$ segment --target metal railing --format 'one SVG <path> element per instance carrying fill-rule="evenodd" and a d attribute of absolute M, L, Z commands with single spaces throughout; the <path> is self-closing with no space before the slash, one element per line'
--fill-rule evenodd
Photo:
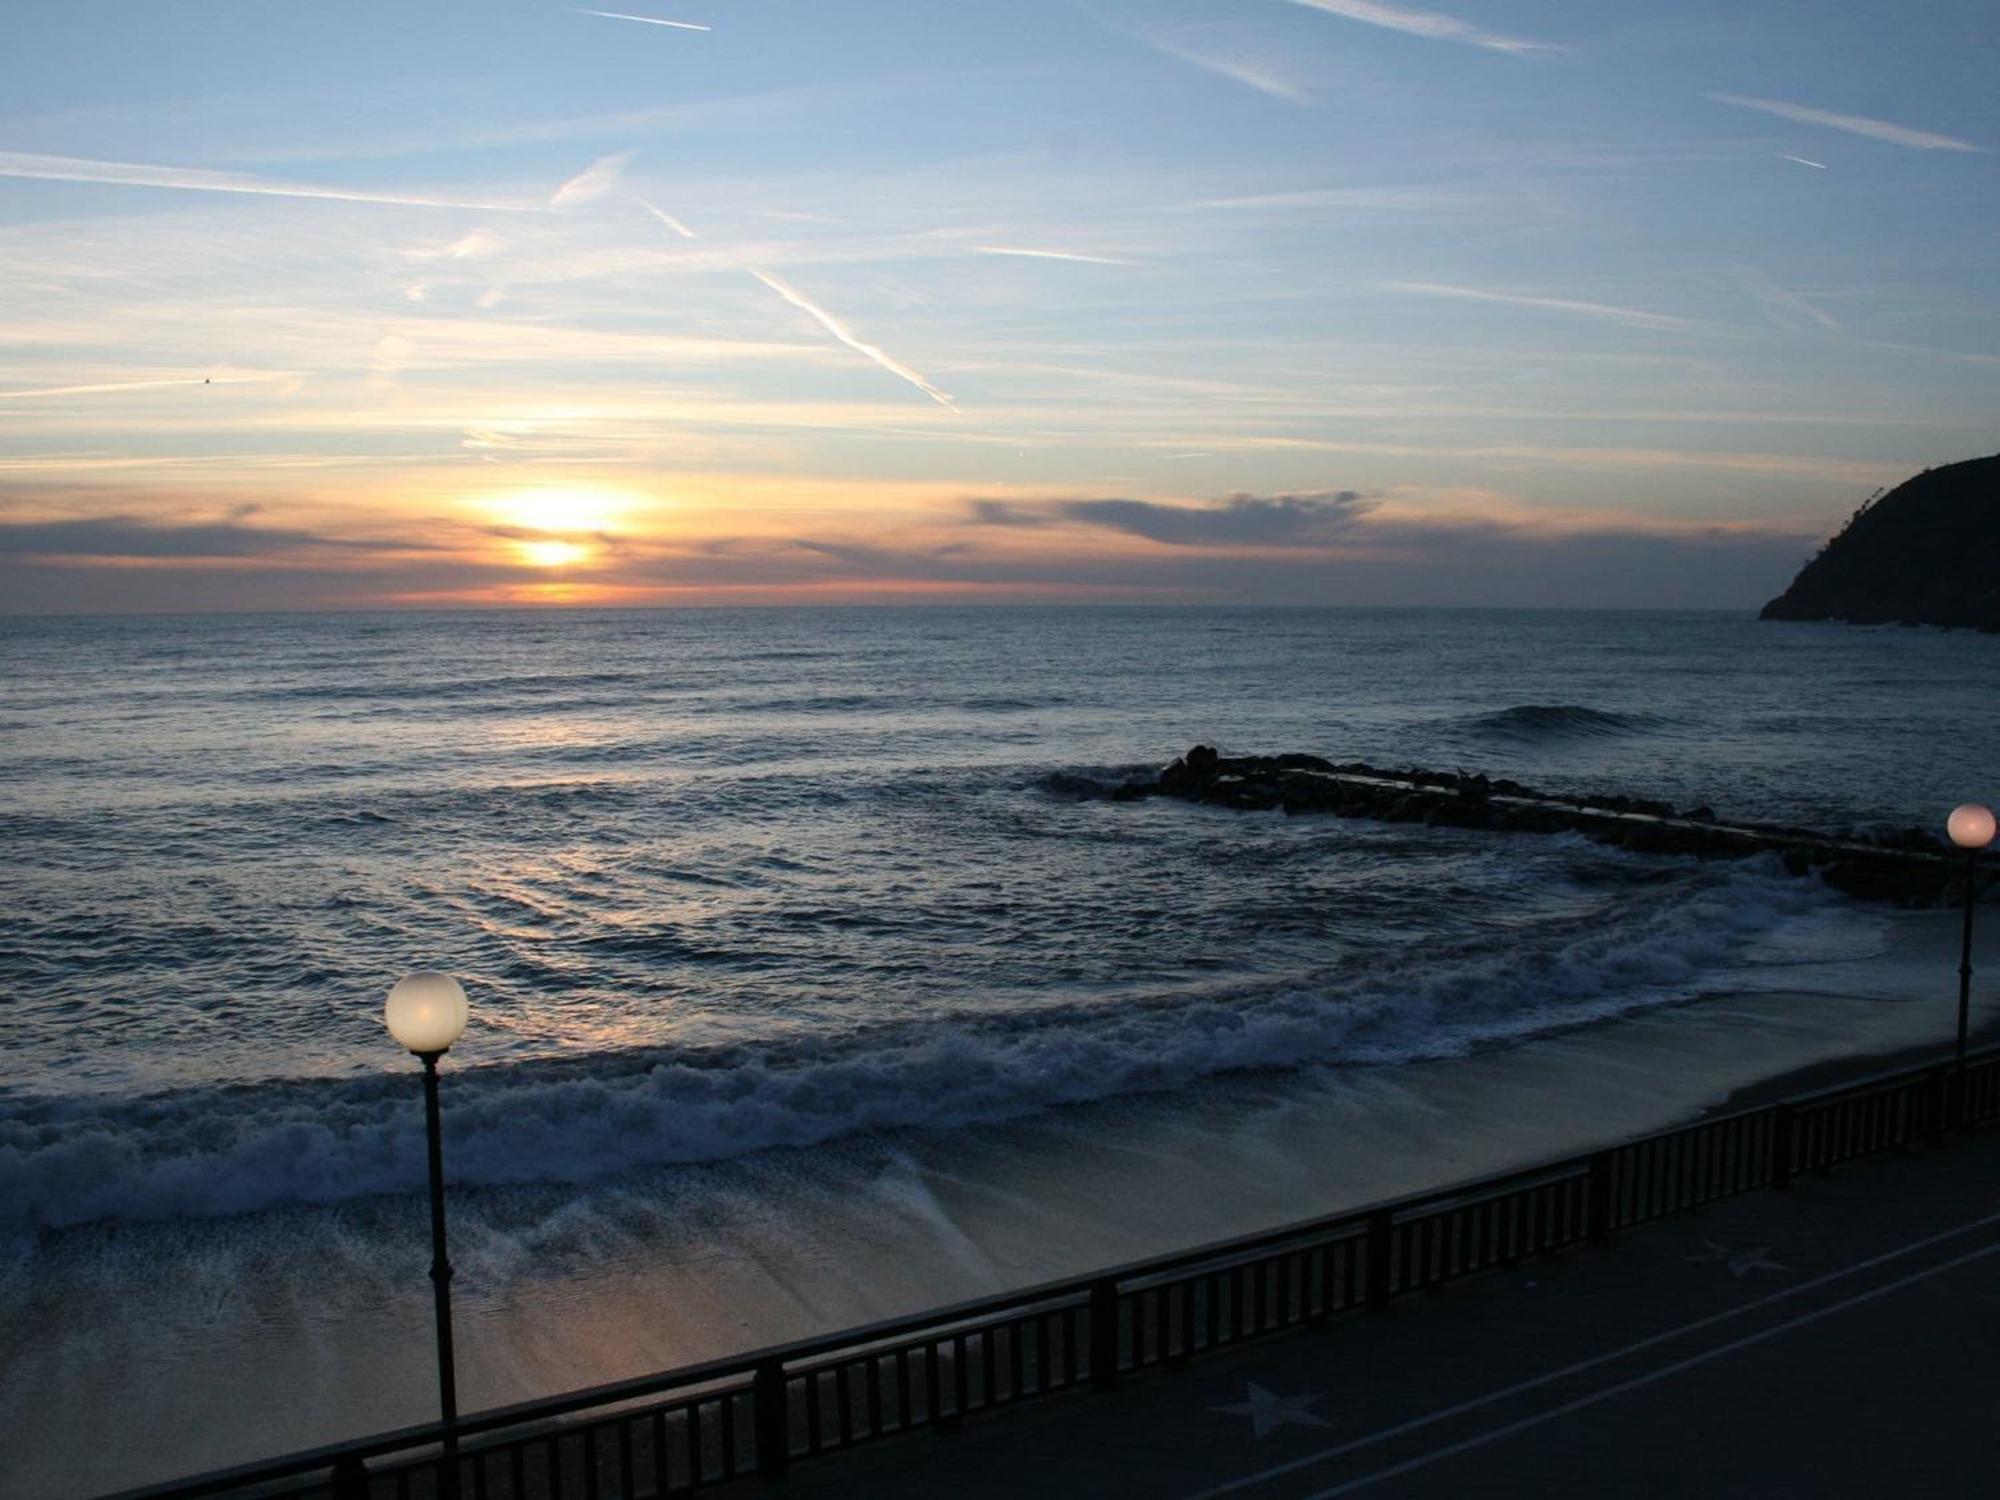
<path fill-rule="evenodd" d="M 779 1478 L 794 1461 L 922 1427 L 950 1428 L 969 1416 L 1055 1393 L 1114 1385 L 1123 1373 L 1179 1361 L 1248 1339 L 1353 1313 L 1469 1275 L 1609 1237 L 1613 1232 L 1757 1189 L 1788 1189 L 1796 1178 L 1868 1156 L 1941 1140 L 1950 1130 L 2000 1119 L 2000 1047 L 1972 1053 L 1964 1067 L 1921 1066 L 1704 1120 L 1569 1158 L 956 1306 L 469 1416 L 459 1421 L 458 1493 L 469 1500 L 603 1500 L 680 1495 L 752 1473 Z M 193 1478 L 124 1492 L 114 1500 L 183 1500 L 219 1496 L 322 1500 L 443 1500 L 443 1429 L 435 1422 Z"/>

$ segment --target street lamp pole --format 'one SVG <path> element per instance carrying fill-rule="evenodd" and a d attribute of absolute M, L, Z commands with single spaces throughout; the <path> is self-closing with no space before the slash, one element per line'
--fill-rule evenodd
<path fill-rule="evenodd" d="M 1947 823 L 1947 830 L 1954 844 L 1966 851 L 1966 863 L 1955 1060 L 1961 1070 L 1965 1062 L 1968 1043 L 1974 909 L 1978 851 L 1992 842 L 1996 833 L 1996 818 L 1991 810 L 1980 804 L 1964 804 L 1952 810 Z"/>
<path fill-rule="evenodd" d="M 470 1010 L 462 987 L 448 975 L 428 972 L 407 976 L 390 990 L 384 1020 L 395 1039 L 418 1057 L 423 1066 L 433 1259 L 429 1275 L 433 1282 L 438 1379 L 444 1453 L 441 1488 L 445 1500 L 455 1500 L 459 1493 L 456 1383 L 450 1299 L 451 1267 L 447 1252 L 438 1061 L 463 1032 Z"/>
<path fill-rule="evenodd" d="M 438 1051 L 419 1054 L 424 1070 L 433 1259 L 429 1274 L 434 1286 L 434 1307 L 441 1416 L 445 1429 L 444 1443 L 448 1458 L 455 1458 L 457 1446 L 457 1413 L 454 1346 L 451 1318 L 450 1283 L 453 1273 L 447 1252 L 438 1071 Z"/>

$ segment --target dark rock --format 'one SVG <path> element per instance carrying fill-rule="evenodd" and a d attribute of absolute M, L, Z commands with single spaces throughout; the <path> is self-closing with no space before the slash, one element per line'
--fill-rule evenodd
<path fill-rule="evenodd" d="M 1864 504 L 1803 569 L 1784 593 L 1766 605 L 1759 617 L 1768 620 L 1839 620 L 1859 624 L 1899 623 L 2000 630 L 2000 573 L 1991 563 L 2000 546 L 2000 455 L 1930 469 Z"/>

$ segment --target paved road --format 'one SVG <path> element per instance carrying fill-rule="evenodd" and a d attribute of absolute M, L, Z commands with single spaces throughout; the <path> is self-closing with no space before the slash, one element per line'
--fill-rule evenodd
<path fill-rule="evenodd" d="M 916 1434 L 800 1463 L 784 1486 L 743 1486 L 764 1497 L 1157 1497 L 1301 1500 L 1305 1497 L 1717 1496 L 1722 1497 L 2000 1495 L 2000 1131 L 1949 1145 L 1803 1179 L 1793 1192 L 1755 1194 L 1624 1234 L 1611 1248 L 1577 1250 L 1313 1332 L 1292 1333 L 1084 1394 L 969 1420 L 956 1435 Z"/>

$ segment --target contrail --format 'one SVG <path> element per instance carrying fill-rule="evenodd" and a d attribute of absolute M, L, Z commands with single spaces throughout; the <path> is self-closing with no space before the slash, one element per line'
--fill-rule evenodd
<path fill-rule="evenodd" d="M 289 377 L 270 375 L 204 377 L 190 377 L 90 384 L 22 390 L 0 390 L 0 401 L 19 399 L 114 393 L 145 390 L 253 383 L 268 383 Z"/>
<path fill-rule="evenodd" d="M 1110 257 L 1038 248 L 983 245 L 974 247 L 978 253 L 990 255 L 1023 257 L 1106 265 L 1131 265 L 1131 261 Z"/>
<path fill-rule="evenodd" d="M 836 317 L 781 279 L 760 269 L 748 268 L 751 274 L 790 303 L 815 319 L 837 340 L 923 392 L 940 405 L 955 410 L 954 400 L 919 373 L 896 360 L 881 349 L 858 338 Z"/>
<path fill-rule="evenodd" d="M 1868 117 L 1840 114 L 1785 101 L 1725 93 L 1710 93 L 1707 97 L 1717 102 L 1762 112 L 1795 122 L 1822 126 L 1915 149 L 1984 153 L 1988 149 L 1956 137 L 1912 128 Z"/>
<path fill-rule="evenodd" d="M 1820 170 L 1829 170 L 1827 164 L 1809 159 L 1784 153 L 1778 153 L 1781 158 L 1803 166 Z"/>
<path fill-rule="evenodd" d="M 623 171 L 637 153 L 628 151 L 602 157 L 562 184 L 549 200 L 549 208 L 566 208 L 595 200 L 611 190 L 617 183 Z"/>
<path fill-rule="evenodd" d="M 63 181 L 410 206 L 514 212 L 538 212 L 538 206 L 387 193 L 277 181 L 244 174 L 146 164 L 115 162 L 0 150 L 0 177 Z"/>
<path fill-rule="evenodd" d="M 1463 286 L 1416 282 L 1386 283 L 1388 290 L 1478 301 L 1588 316 L 1642 328 L 1667 331 L 1693 330 L 1702 326 L 1690 320 L 1670 315 L 1583 300 L 1503 292 Z"/>
<path fill-rule="evenodd" d="M 699 32 L 708 32 L 713 29 L 707 25 L 633 14 L 584 9 L 578 9 L 573 12 L 581 15 L 632 22 Z"/>
<path fill-rule="evenodd" d="M 833 314 L 775 275 L 754 267 L 745 267 L 748 273 L 791 304 L 812 317 L 838 341 L 867 358 L 881 368 L 913 385 L 939 404 L 956 412 L 954 400 L 918 372 L 896 360 L 885 351 L 858 338 Z M 686 224 L 635 194 L 633 199 L 679 237 L 691 240 L 700 238 Z"/>
<path fill-rule="evenodd" d="M 667 213 L 641 197 L 634 195 L 634 200 L 638 203 L 670 230 L 684 239 L 694 240 L 700 238 L 679 219 Z"/>
<path fill-rule="evenodd" d="M 1516 55 L 1560 49 L 1547 44 L 1490 33 L 1468 21 L 1441 13 L 1405 9 L 1375 0 L 1293 0 L 1293 3 L 1368 24 L 1435 40 L 1454 42 Z"/>

